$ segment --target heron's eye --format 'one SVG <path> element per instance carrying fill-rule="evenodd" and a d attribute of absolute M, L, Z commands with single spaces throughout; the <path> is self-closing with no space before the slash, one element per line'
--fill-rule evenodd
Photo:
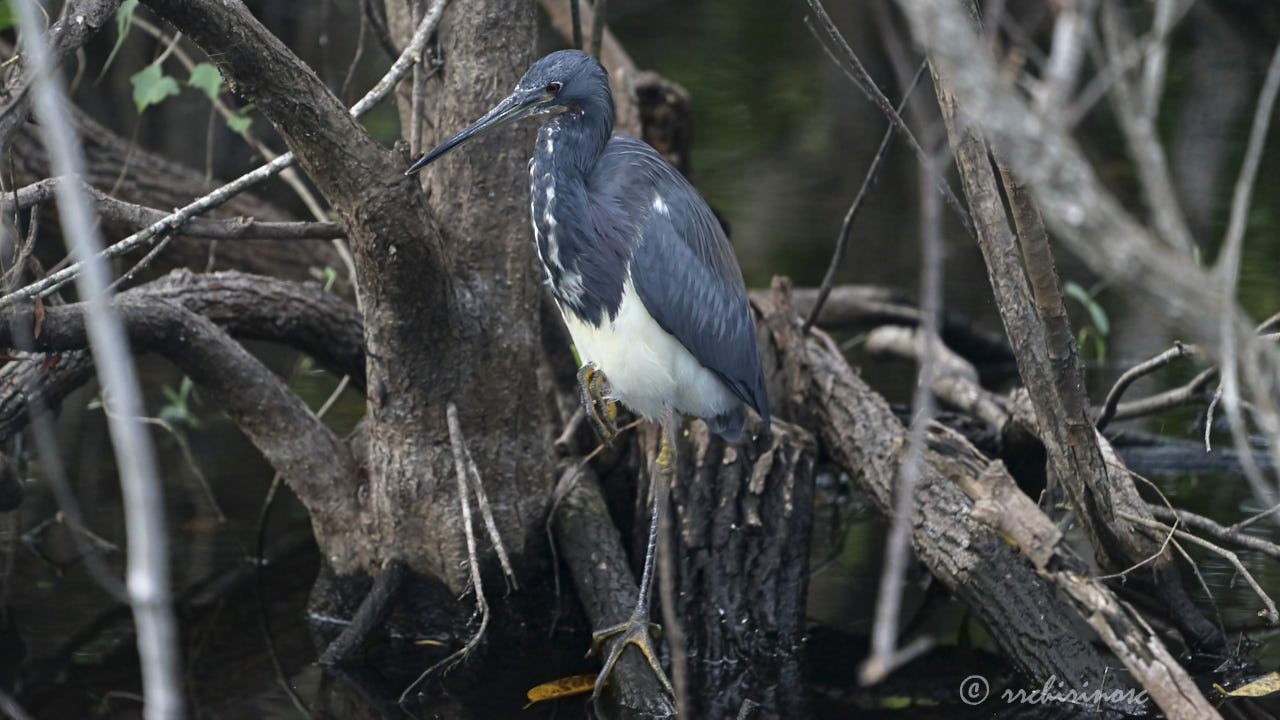
<path fill-rule="evenodd" d="M 562 85 L 560 82 L 556 82 L 552 81 L 546 85 L 545 90 L 550 94 L 554 95 L 561 89 Z"/>

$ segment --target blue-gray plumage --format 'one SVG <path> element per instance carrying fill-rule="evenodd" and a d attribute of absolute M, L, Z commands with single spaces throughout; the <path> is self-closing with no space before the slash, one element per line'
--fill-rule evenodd
<path fill-rule="evenodd" d="M 749 406 L 762 417 L 764 433 L 769 433 L 769 408 L 751 315 L 738 263 L 717 220 L 693 187 L 652 148 L 631 136 L 612 132 L 614 106 L 606 72 L 596 60 L 577 50 L 551 53 L 532 65 L 510 95 L 479 120 L 414 163 L 407 173 L 415 172 L 469 139 L 505 123 L 533 115 L 545 115 L 530 163 L 531 212 L 537 255 L 583 365 L 580 377 L 587 413 L 603 436 L 610 433 L 612 406 L 599 396 L 600 372 L 607 379 L 610 395 L 644 417 L 663 422 L 662 445 L 655 465 L 663 476 L 674 472 L 672 425 L 674 411 L 702 417 L 713 431 L 731 442 L 739 440 Z M 669 479 L 656 480 L 648 546 L 636 609 L 627 623 L 595 633 L 597 641 L 620 634 L 596 679 L 597 694 L 627 643 L 640 647 L 669 693 L 674 691 L 656 659 L 649 634 L 648 603 L 660 510 Z"/>
<path fill-rule="evenodd" d="M 597 61 L 579 50 L 552 53 L 533 64 L 510 95 L 484 117 L 416 162 L 409 172 L 416 171 L 468 139 L 504 123 L 531 115 L 545 115 L 530 163 L 531 208 L 538 258 L 584 365 L 593 365 L 607 377 L 613 396 L 644 417 L 658 421 L 671 409 L 705 419 L 713 431 L 732 441 L 738 441 L 749 406 L 769 425 L 769 409 L 751 315 L 738 264 L 717 220 L 693 187 L 650 146 L 626 134 L 612 132 L 614 107 L 606 73 Z"/>

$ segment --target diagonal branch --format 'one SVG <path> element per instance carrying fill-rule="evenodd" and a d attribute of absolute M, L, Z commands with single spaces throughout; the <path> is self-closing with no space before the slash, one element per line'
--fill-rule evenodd
<path fill-rule="evenodd" d="M 294 164 L 294 155 L 291 151 L 201 197 L 153 224 L 107 247 L 101 254 L 106 258 L 117 257 L 138 248 L 151 245 L 167 234 L 172 226 L 221 205 L 250 187 L 274 176 Z M 409 69 L 415 59 L 420 55 L 428 37 L 439 21 L 439 12 L 432 12 L 425 17 L 412 41 L 385 76 L 350 111 L 354 117 L 359 117 L 384 98 Z M 49 293 L 77 276 L 83 269 L 82 262 L 76 262 L 62 270 L 0 298 L 0 309 L 19 300 Z M 260 34 L 270 38 L 279 47 L 279 41 L 249 17 Z M 367 139 L 362 130 L 355 128 L 354 132 Z M 290 66 L 295 66 L 300 63 L 295 56 Z M 237 6 L 245 16 L 249 13 L 241 6 Z M 443 6 L 443 0 L 436 0 L 436 6 Z M 269 75 L 273 70 L 267 67 L 263 72 Z M 227 12 L 236 12 L 227 7 Z"/>
<path fill-rule="evenodd" d="M 78 185 L 66 183 L 58 187 L 58 210 L 70 251 L 85 264 L 85 272 L 77 280 L 77 289 L 84 302 L 85 343 L 91 348 L 102 385 L 114 393 L 113 403 L 118 414 L 108 416 L 108 427 L 117 462 L 125 516 L 128 554 L 126 585 L 135 622 L 145 698 L 144 716 L 149 720 L 181 717 L 184 703 L 180 692 L 177 632 L 172 605 L 163 495 L 150 435 L 136 418 L 142 415 L 141 391 L 122 320 L 109 300 L 108 265 L 97 255 L 103 244 L 92 209 Z M 35 0 L 20 0 L 11 4 L 24 37 L 33 77 L 33 98 L 53 170 L 60 175 L 80 175 L 86 165 L 82 149 L 67 117 L 68 98 L 42 33 Z"/>
<path fill-rule="evenodd" d="M 318 540 L 336 536 L 321 529 L 354 523 L 359 504 L 356 497 L 356 467 L 348 449 L 283 382 L 209 319 L 167 300 L 134 291 L 120 296 L 114 304 L 127 329 L 130 342 L 136 350 L 157 353 L 172 362 L 198 385 L 204 395 L 222 407 L 274 468 L 282 474 L 311 513 Z M 87 343 L 86 304 L 78 303 L 48 308 L 33 349 L 42 352 L 63 352 L 83 349 Z M 13 343 L 16 322 L 0 324 L 0 346 Z M 342 547 L 326 549 L 326 553 L 342 555 Z"/>
<path fill-rule="evenodd" d="M 345 234 L 340 224 L 331 222 L 262 222 L 246 217 L 218 220 L 193 217 L 182 221 L 174 221 L 169 224 L 171 230 L 187 236 L 220 239 L 272 239 L 289 240 L 342 238 Z M 100 218 L 133 227 L 143 227 L 166 221 L 170 214 L 157 209 L 117 199 L 81 182 L 82 191 L 92 200 Z M 0 213 L 6 214 L 53 202 L 57 187 L 66 178 L 49 178 L 0 196 Z"/>

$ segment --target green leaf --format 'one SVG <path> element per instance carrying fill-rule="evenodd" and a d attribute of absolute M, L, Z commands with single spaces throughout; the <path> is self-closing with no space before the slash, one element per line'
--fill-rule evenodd
<path fill-rule="evenodd" d="M 244 132 L 251 126 L 252 119 L 244 115 L 238 115 L 227 118 L 227 125 L 233 132 L 240 133 Z"/>
<path fill-rule="evenodd" d="M 1072 281 L 1067 281 L 1063 283 L 1063 290 L 1068 296 L 1083 304 L 1089 303 L 1092 299 L 1084 288 L 1078 284 Z"/>
<path fill-rule="evenodd" d="M 1104 336 L 1108 335 L 1109 331 L 1109 321 L 1104 309 L 1095 301 L 1091 300 L 1086 306 L 1091 316 L 1092 321 L 1099 335 Z"/>
<path fill-rule="evenodd" d="M 16 19 L 13 13 L 9 0 L 0 0 L 0 31 L 7 29 L 16 25 Z"/>
<path fill-rule="evenodd" d="M 134 88 L 133 97 L 139 113 L 149 106 L 157 104 L 170 95 L 175 95 L 179 93 L 179 86 L 174 78 L 164 75 L 159 63 L 152 63 L 131 77 L 131 82 Z"/>
<path fill-rule="evenodd" d="M 1068 280 L 1063 285 L 1063 289 L 1066 294 L 1080 303 L 1089 313 L 1094 327 L 1099 335 L 1106 336 L 1109 332 L 1109 320 L 1104 308 L 1094 299 L 1091 292 L 1086 290 L 1078 284 Z"/>
<path fill-rule="evenodd" d="M 212 102 L 218 99 L 223 80 L 221 74 L 215 66 L 209 63 L 201 63 L 192 68 L 188 82 L 190 86 L 203 90 Z"/>
<path fill-rule="evenodd" d="M 139 4 L 139 0 L 124 0 L 118 9 L 116 14 L 117 34 L 117 39 L 99 75 L 99 80 L 109 67 L 122 44 L 130 29 L 134 11 Z"/>

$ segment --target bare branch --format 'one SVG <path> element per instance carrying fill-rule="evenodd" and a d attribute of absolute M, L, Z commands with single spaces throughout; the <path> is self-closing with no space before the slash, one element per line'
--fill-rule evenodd
<path fill-rule="evenodd" d="M 923 635 L 905 648 L 897 648 L 901 603 L 909 556 L 908 549 L 917 488 L 925 468 L 926 434 L 935 414 L 933 387 L 937 375 L 938 339 L 938 317 L 942 296 L 942 261 L 941 206 L 936 194 L 926 185 L 938 171 L 931 159 L 920 167 L 922 212 L 920 234 L 922 265 L 920 282 L 921 288 L 923 324 L 921 328 L 922 342 L 917 381 L 912 401 L 912 421 L 908 430 L 907 447 L 895 493 L 891 527 L 887 539 L 872 632 L 872 654 L 860 667 L 860 679 L 863 684 L 877 683 L 895 669 L 932 647 L 932 641 Z"/>
<path fill-rule="evenodd" d="M 1164 521 L 1178 523 L 1207 533 L 1218 539 L 1246 549 L 1263 553 L 1280 560 L 1280 546 L 1261 538 L 1246 534 L 1234 528 L 1226 527 L 1206 517 L 1182 509 L 1171 509 L 1162 504 L 1149 503 L 1148 506 L 1154 516 Z"/>
<path fill-rule="evenodd" d="M 1163 77 L 1166 38 L 1163 33 L 1157 33 L 1143 70 L 1146 74 L 1144 87 L 1140 97 L 1135 97 L 1135 90 L 1122 75 L 1111 87 L 1114 106 L 1146 195 L 1156 228 L 1167 243 L 1180 252 L 1190 254 L 1195 242 L 1183 216 L 1172 181 L 1163 149 L 1156 134 L 1155 123 Z M 1114 3 L 1103 3 L 1101 23 L 1108 56 L 1117 62 L 1125 49 L 1137 45 L 1137 41 L 1129 30 Z M 1167 7 L 1172 4 L 1167 0 L 1161 0 L 1157 13 L 1157 24 L 1166 25 L 1173 22 Z"/>
<path fill-rule="evenodd" d="M 252 218 L 240 218 L 221 220 L 192 217 L 179 224 L 169 223 L 173 232 L 189 236 L 220 239 L 275 239 L 280 240 L 329 239 L 345 237 L 345 232 L 340 224 L 332 222 L 260 222 Z M 83 192 L 92 200 L 99 215 L 105 219 L 136 227 L 152 225 L 167 218 L 169 214 L 157 209 L 135 204 L 111 197 L 80 181 Z M 0 212 L 7 213 L 49 203 L 55 198 L 57 185 L 68 178 L 49 178 L 0 196 Z"/>
<path fill-rule="evenodd" d="M 1203 539 L 1176 528 L 1176 523 L 1172 527 L 1149 519 L 1125 514 L 1121 514 L 1125 519 L 1160 531 L 1204 547 L 1226 559 L 1246 581 L 1262 601 L 1266 609 L 1265 614 L 1261 613 L 1272 625 L 1280 623 L 1280 614 L 1271 598 L 1264 592 L 1241 562 L 1235 553 L 1220 547 Z"/>
<path fill-rule="evenodd" d="M 897 127 L 891 122 L 884 134 L 860 187 L 845 215 L 838 235 L 835 249 L 819 289 L 817 298 L 806 317 L 803 331 L 808 332 L 819 315 L 832 289 L 837 271 L 842 263 L 851 240 L 853 224 L 870 188 L 874 186 L 878 178 L 880 170 L 891 146 Z M 927 62 L 921 62 L 912 81 L 906 89 L 896 111 L 901 114 L 927 66 Z"/>
<path fill-rule="evenodd" d="M 1238 346 L 1234 323 L 1236 312 L 1236 294 L 1247 214 L 1273 108 L 1280 90 L 1280 44 L 1274 52 L 1256 107 L 1244 160 L 1233 193 L 1231 216 L 1223 246 L 1213 272 L 1222 289 L 1219 296 L 1221 375 L 1220 391 L 1234 443 L 1241 458 L 1244 472 L 1256 496 L 1267 506 L 1276 505 L 1276 488 L 1264 478 L 1251 454 L 1241 406 L 1240 375 L 1252 387 L 1254 400 L 1263 407 L 1263 412 L 1253 414 L 1273 441 L 1271 450 L 1280 467 L 1280 447 L 1275 446 L 1280 436 L 1280 424 L 1273 392 L 1274 375 L 1258 367 L 1258 352 L 1263 350 L 1261 339 L 1246 339 Z M 1206 439 L 1212 423 L 1206 422 Z"/>
<path fill-rule="evenodd" d="M 105 259 L 119 256 L 140 247 L 153 243 L 189 219 L 218 206 L 250 187 L 277 174 L 294 163 L 293 153 L 287 153 L 198 199 L 173 213 L 105 249 L 100 256 Z M 445 0 L 435 0 L 432 12 L 428 13 L 410 43 L 388 72 L 350 111 L 352 117 L 359 117 L 383 99 L 405 74 L 420 55 L 428 37 L 438 23 Z M 16 291 L 0 297 L 0 308 L 37 294 L 45 295 L 77 276 L 83 269 L 82 261 L 72 264 L 60 271 Z"/>
<path fill-rule="evenodd" d="M 837 65 L 902 134 L 921 165 L 927 167 L 937 167 L 893 106 L 880 90 L 841 34 L 819 0 L 805 0 L 832 46 L 828 47 L 827 43 L 819 41 L 823 48 Z M 973 221 L 945 178 L 939 173 L 935 173 L 931 179 L 937 190 L 945 199 L 967 231 L 972 235 L 974 231 Z M 834 54 L 838 48 L 840 56 Z"/>
<path fill-rule="evenodd" d="M 1072 93 L 1076 84 L 1084 56 L 1083 40 L 1095 9 L 1097 0 L 1068 0 L 1057 5 L 1058 14 L 1054 27 L 1052 47 L 1044 72 L 1043 83 L 1037 95 L 1037 109 L 1048 117 L 1066 108 L 1066 101 Z"/>
<path fill-rule="evenodd" d="M 59 21 L 49 28 L 47 37 L 54 65 L 59 64 L 79 49 L 105 24 L 112 20 L 121 0 L 76 0 L 66 3 Z M 6 83 L 0 96 L 10 99 L 0 110 L 0 149 L 7 149 L 17 131 L 27 120 L 33 73 L 28 72 L 20 59 L 9 71 L 10 80 Z"/>
<path fill-rule="evenodd" d="M 128 543 L 127 589 L 135 619 L 145 698 L 144 715 L 149 720 L 179 718 L 183 712 L 177 636 L 169 584 L 168 551 L 162 493 L 149 434 L 135 418 L 143 414 L 141 393 L 122 322 L 107 298 L 108 267 L 97 254 L 102 246 L 89 201 L 74 183 L 63 183 L 57 188 L 59 214 L 71 249 L 85 267 L 77 285 L 81 297 L 86 298 L 85 321 L 102 386 L 112 393 L 112 402 L 119 415 L 108 416 L 108 425 L 119 468 Z M 42 33 L 35 0 L 18 0 L 13 6 L 26 40 L 27 56 L 32 66 L 34 100 L 53 168 L 58 175 L 80 176 L 85 165 L 81 148 L 66 118 L 66 98 Z"/>
<path fill-rule="evenodd" d="M 1116 414 L 1116 409 L 1120 398 L 1130 385 L 1138 379 L 1145 376 L 1170 363 L 1174 360 L 1195 353 L 1194 346 L 1188 346 L 1176 341 L 1174 348 L 1166 351 L 1125 371 L 1109 391 L 1104 402 L 1103 408 L 1095 424 L 1098 430 L 1102 431 Z"/>

